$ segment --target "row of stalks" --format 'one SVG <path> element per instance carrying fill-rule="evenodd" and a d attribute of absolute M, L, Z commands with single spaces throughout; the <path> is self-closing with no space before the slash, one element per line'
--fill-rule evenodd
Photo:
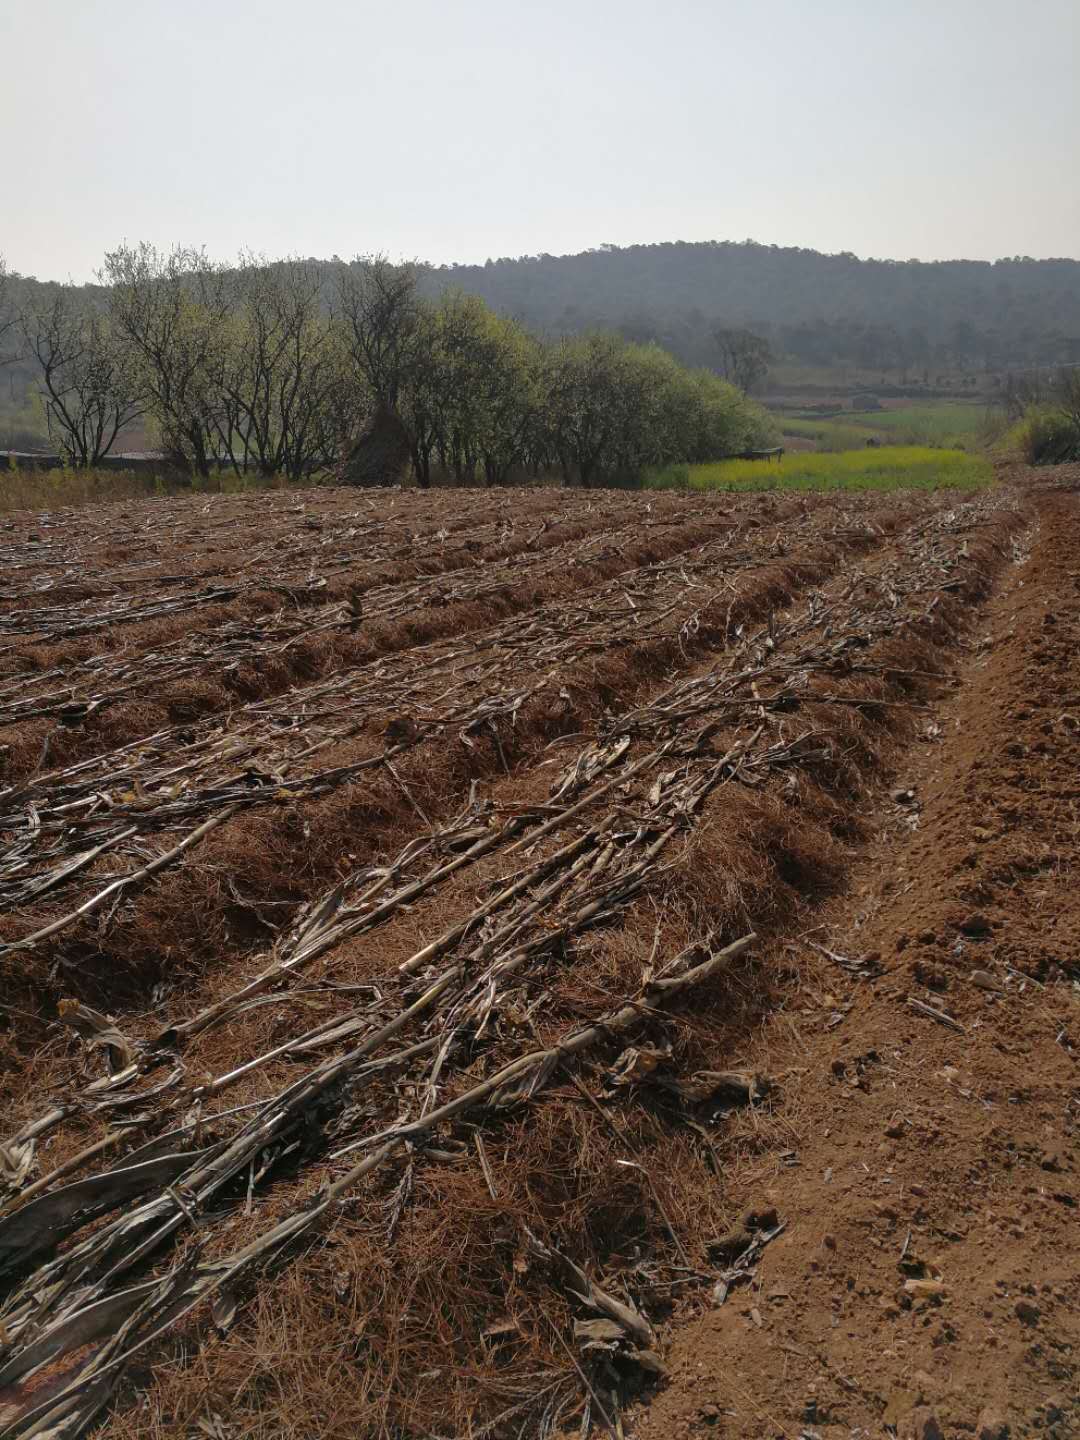
<path fill-rule="evenodd" d="M 1008 554 L 1018 518 L 989 499 L 924 512 L 892 544 L 865 528 L 846 567 L 826 566 L 788 609 L 728 616 L 719 658 L 685 666 L 677 679 L 595 726 L 569 759 L 531 771 L 532 785 L 508 803 L 476 793 L 452 820 L 423 824 L 387 864 L 364 866 L 311 903 L 242 985 L 136 1035 L 75 1001 L 61 1011 L 105 1069 L 95 1081 L 63 1090 L 6 1144 L 6 1165 L 25 1171 L 0 1223 L 0 1267 L 10 1287 L 1 1309 L 0 1385 L 13 1395 L 3 1436 L 82 1435 L 128 1375 L 179 1333 L 189 1350 L 205 1343 L 194 1317 L 207 1305 L 220 1331 L 272 1284 L 274 1269 L 319 1234 L 353 1257 L 344 1288 L 364 1341 L 351 1357 L 368 1433 L 548 1434 L 571 1422 L 618 1431 L 618 1409 L 642 1378 L 661 1369 L 656 1327 L 677 1292 L 736 1274 L 771 1233 L 765 1220 L 730 1252 L 706 1188 L 717 1179 L 716 1125 L 735 1093 L 752 1105 L 769 1087 L 724 1069 L 722 1003 L 752 960 L 755 945 L 813 899 L 856 828 L 849 813 L 883 766 L 884 738 L 943 682 L 942 657 Z M 641 579 L 624 594 L 687 645 L 694 631 L 666 576 L 649 608 Z M 35 1145 L 72 1127 L 90 1141 L 52 1176 L 30 1179 Z M 393 1277 L 395 1250 L 437 1232 L 447 1248 Z M 413 937 L 418 912 L 444 923 L 389 964 L 387 954 Z M 280 1019 L 274 1045 L 250 1048 L 269 1007 Z M 512 1336 L 509 1365 L 492 1355 L 489 1330 Z M 715 576 L 732 556 L 714 548 L 702 562 Z M 613 591 L 599 610 L 609 629 L 620 622 Z M 476 1306 L 511 1320 L 477 1329 Z M 461 1203 L 466 1178 L 491 1200 Z M 654 933 L 646 955 L 629 941 L 645 927 Z M 554 629 L 531 632 L 532 646 L 555 644 Z M 443 1210 L 451 1172 L 460 1203 Z M 690 592 L 705 573 L 685 570 Z M 432 677 L 445 690 L 453 666 Z M 588 645 L 587 616 L 574 632 Z"/>
<path fill-rule="evenodd" d="M 889 529 L 914 518 L 913 507 L 870 518 L 849 501 L 836 501 L 759 526 L 720 526 L 715 537 L 674 558 L 632 569 L 584 595 L 572 595 L 487 628 L 391 654 L 192 725 L 174 726 L 0 792 L 0 826 L 7 840 L 0 862 L 0 897 L 7 910 L 0 961 L 24 953 L 73 930 L 100 950 L 103 925 L 128 918 L 127 904 L 183 861 L 184 882 L 192 877 L 191 857 L 223 826 L 213 865 L 220 876 L 235 829 L 270 813 L 278 844 L 286 843 L 292 816 L 310 852 L 324 808 L 329 816 L 325 850 L 340 849 L 333 822 L 369 843 L 407 815 L 432 820 L 452 802 L 465 775 L 482 776 L 535 758 L 554 737 L 581 730 L 609 707 L 631 704 L 640 685 L 728 641 L 743 620 L 765 611 L 838 565 L 841 555 L 878 547 Z M 340 811 L 342 796 L 358 797 L 369 816 L 362 828 Z M 191 910 L 195 897 L 188 894 L 179 908 Z"/>

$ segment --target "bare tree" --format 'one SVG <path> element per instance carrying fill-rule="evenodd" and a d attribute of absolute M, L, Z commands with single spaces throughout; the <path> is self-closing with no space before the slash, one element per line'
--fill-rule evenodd
<path fill-rule="evenodd" d="M 262 475 L 284 474 L 295 481 L 332 463 L 337 439 L 331 399 L 339 378 L 334 346 L 322 304 L 322 276 L 317 267 L 296 259 L 272 263 L 249 254 L 226 278 L 231 311 L 221 341 L 208 364 L 217 398 L 213 420 L 219 445 L 238 470 L 252 464 Z"/>
<path fill-rule="evenodd" d="M 423 337 L 427 331 L 425 309 L 417 295 L 417 271 L 413 265 L 395 265 L 380 255 L 355 259 L 339 276 L 335 306 L 334 335 L 345 360 L 361 424 L 352 423 L 342 435 L 342 478 L 351 483 L 386 483 L 398 477 L 411 460 L 420 484 L 424 484 L 428 473 L 415 435 L 411 434 L 403 416 L 408 385 L 419 384 L 419 373 L 423 366 Z"/>
<path fill-rule="evenodd" d="M 44 292 L 35 304 L 23 310 L 19 324 L 27 344 L 41 367 L 41 394 L 51 438 L 71 464 L 93 467 L 109 453 L 120 431 L 140 415 L 142 406 L 127 347 L 118 341 L 106 315 L 94 303 L 70 287 L 54 285 Z"/>
<path fill-rule="evenodd" d="M 995 400 L 1009 422 L 1018 421 L 1029 408 L 1051 404 L 1054 387 L 1054 376 L 1050 368 L 1037 368 L 1017 373 L 1009 372 L 1000 381 Z"/>
<path fill-rule="evenodd" d="M 1080 365 L 1062 365 L 1054 369 L 1037 369 L 1004 376 L 995 402 L 1009 422 L 1020 422 L 1020 447 L 1030 464 L 1066 463 L 1080 457 Z"/>
<path fill-rule="evenodd" d="M 721 376 L 747 395 L 766 378 L 773 358 L 771 348 L 765 339 L 746 329 L 715 327 L 712 334 L 717 360 L 716 368 Z"/>
<path fill-rule="evenodd" d="M 382 255 L 359 258 L 341 272 L 338 284 L 337 310 L 351 358 L 373 393 L 378 405 L 396 414 L 415 358 L 421 330 L 421 308 L 417 292 L 417 269 L 412 264 L 394 265 Z"/>
<path fill-rule="evenodd" d="M 1080 365 L 1062 365 L 1056 373 L 1052 389 L 1053 400 L 1071 425 L 1078 436 L 1080 436 Z"/>
<path fill-rule="evenodd" d="M 124 246 L 106 255 L 103 278 L 111 285 L 110 315 L 119 333 L 126 338 L 137 361 L 148 410 L 157 423 L 164 444 L 177 460 L 204 477 L 218 457 L 212 372 L 228 315 L 228 299 L 223 273 L 209 262 L 202 251 L 179 247 L 166 254 L 143 243 L 136 248 Z"/>

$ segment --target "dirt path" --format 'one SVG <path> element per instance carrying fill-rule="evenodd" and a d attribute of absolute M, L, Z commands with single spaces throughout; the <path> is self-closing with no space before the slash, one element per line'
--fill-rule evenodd
<path fill-rule="evenodd" d="M 865 964 L 863 979 L 798 942 L 799 979 L 755 1041 L 750 1062 L 779 1079 L 781 1102 L 745 1147 L 745 1160 L 729 1179 L 731 1204 L 776 1211 L 787 1229 L 768 1246 L 752 1282 L 674 1332 L 668 1355 L 671 1380 L 632 1430 L 640 1440 L 707 1434 L 729 1437 L 810 1436 L 1068 1436 L 1080 1434 L 1080 1253 L 1076 1241 L 1080 1164 L 1076 1125 L 1080 1100 L 1080 872 L 1080 489 L 1075 475 L 1037 496 L 1028 555 L 1005 575 L 979 622 L 952 695 L 928 713 L 924 738 L 893 796 L 892 811 L 847 897 L 805 938 Z"/>

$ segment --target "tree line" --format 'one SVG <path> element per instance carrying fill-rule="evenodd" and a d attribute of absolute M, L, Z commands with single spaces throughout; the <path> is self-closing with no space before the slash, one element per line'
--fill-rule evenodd
<path fill-rule="evenodd" d="M 979 325 L 958 318 L 946 327 L 883 323 L 847 316 L 776 323 L 758 318 L 748 325 L 723 325 L 696 306 L 684 311 L 646 311 L 640 304 L 631 310 L 624 308 L 610 322 L 618 333 L 642 343 L 657 343 L 687 363 L 708 365 L 726 373 L 728 336 L 753 336 L 767 361 L 751 384 L 760 389 L 773 360 L 837 370 L 876 371 L 904 384 L 936 385 L 962 377 L 972 382 L 980 375 L 1000 375 L 1013 366 L 1030 363 L 1052 365 L 1080 357 L 1080 334 L 1072 339 L 1058 327 Z M 563 325 L 604 324 L 596 312 L 576 312 L 561 317 Z"/>
<path fill-rule="evenodd" d="M 724 367 L 730 382 L 708 368 L 686 368 L 659 346 L 600 331 L 545 340 L 475 296 L 453 289 L 425 295 L 421 268 L 367 256 L 345 265 L 244 255 L 235 265 L 216 264 L 200 250 L 122 246 L 106 256 L 99 288 L 34 284 L 0 321 L 0 344 L 14 333 L 38 368 L 40 396 L 52 441 L 73 465 L 92 466 L 106 457 L 125 428 L 141 419 L 173 465 L 203 477 L 219 467 L 298 480 L 333 471 L 344 480 L 397 478 L 406 466 L 421 487 L 445 478 L 459 484 L 503 485 L 518 475 L 557 472 L 566 483 L 590 486 L 636 476 L 647 466 L 716 458 L 765 444 L 772 434 L 768 416 L 745 395 L 764 362 L 762 352 L 733 334 Z"/>

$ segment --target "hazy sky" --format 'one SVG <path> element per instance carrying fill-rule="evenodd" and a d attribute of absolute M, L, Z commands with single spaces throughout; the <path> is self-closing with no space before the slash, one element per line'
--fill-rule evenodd
<path fill-rule="evenodd" d="M 105 250 L 123 240 L 200 244 L 224 259 L 241 249 L 323 256 L 371 251 L 444 262 L 666 239 L 746 239 L 892 257 L 1080 256 L 1080 0 L 522 0 L 0 0 L 2 194 L 0 250 L 13 268 L 42 278 L 91 279 Z"/>

